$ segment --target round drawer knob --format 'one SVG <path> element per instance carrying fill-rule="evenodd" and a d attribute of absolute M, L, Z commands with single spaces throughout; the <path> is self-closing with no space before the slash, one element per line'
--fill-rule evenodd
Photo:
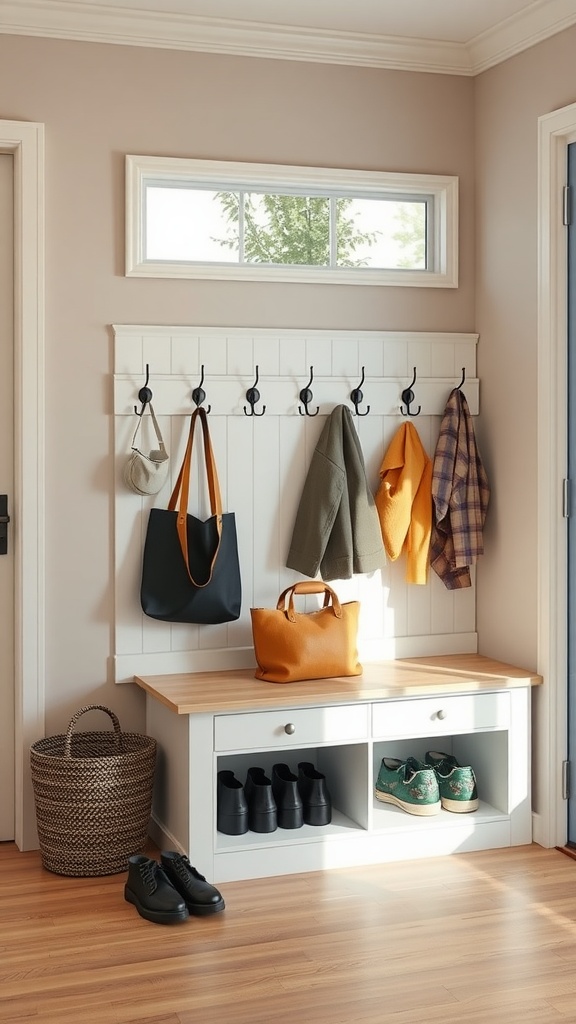
<path fill-rule="evenodd" d="M 444 709 L 440 709 L 437 713 L 437 717 L 439 720 L 443 720 L 447 717 L 447 713 Z"/>
<path fill-rule="evenodd" d="M 295 732 L 296 728 L 294 724 L 293 723 L 289 723 L 285 725 L 285 733 L 289 735 L 293 735 Z"/>

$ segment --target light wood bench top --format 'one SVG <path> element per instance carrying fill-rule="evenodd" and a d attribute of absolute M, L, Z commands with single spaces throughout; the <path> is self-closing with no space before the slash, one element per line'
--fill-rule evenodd
<path fill-rule="evenodd" d="M 134 682 L 177 714 L 214 713 L 254 710 L 272 710 L 277 707 L 327 705 L 418 696 L 434 696 L 447 694 L 534 686 L 543 683 L 542 677 L 528 670 L 505 664 L 477 654 L 466 654 L 390 660 L 365 664 L 362 676 L 353 677 L 337 677 L 284 684 L 269 683 L 255 679 L 253 670 L 245 669 L 144 676 L 134 676 Z"/>

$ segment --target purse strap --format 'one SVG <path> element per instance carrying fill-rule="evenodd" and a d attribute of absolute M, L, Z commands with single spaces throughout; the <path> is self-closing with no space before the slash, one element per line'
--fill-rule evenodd
<path fill-rule="evenodd" d="M 148 403 L 153 424 L 160 450 L 164 452 L 165 448 L 161 432 L 151 402 Z M 133 436 L 131 448 L 137 450 L 140 450 L 135 448 L 137 435 L 140 428 L 144 412 L 138 416 L 138 422 Z"/>
<path fill-rule="evenodd" d="M 324 594 L 323 608 L 327 608 L 331 601 L 334 614 L 337 618 L 342 618 L 342 611 L 341 604 L 337 595 L 333 589 L 322 581 L 303 581 L 292 585 L 284 590 L 279 597 L 277 605 L 277 610 L 285 611 L 288 619 L 294 623 L 296 620 L 296 613 L 294 609 L 294 594 L 306 595 L 313 594 Z M 286 609 L 286 598 L 288 595 L 288 606 Z"/>
<path fill-rule="evenodd" d="M 189 578 L 195 586 L 201 588 L 207 586 L 211 581 L 222 538 L 222 502 L 215 460 L 211 443 L 206 413 L 204 409 L 199 407 L 192 413 L 187 444 L 183 460 L 176 483 L 168 504 L 168 511 L 177 511 L 176 522 L 177 530 L 184 561 Z M 191 575 L 189 565 L 187 523 L 190 477 L 195 428 L 198 418 L 202 424 L 205 461 L 211 512 L 216 518 L 218 541 L 210 566 L 209 578 L 203 583 L 197 582 Z"/>

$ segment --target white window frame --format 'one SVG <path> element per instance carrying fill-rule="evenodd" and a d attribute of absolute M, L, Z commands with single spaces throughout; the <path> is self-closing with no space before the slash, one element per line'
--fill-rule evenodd
<path fill-rule="evenodd" d="M 458 286 L 458 178 L 454 176 L 364 171 L 127 155 L 126 164 L 126 277 L 227 279 L 232 280 L 454 288 Z M 220 190 L 267 188 L 279 190 L 283 187 L 337 193 L 343 190 L 353 190 L 356 195 L 381 198 L 387 194 L 408 199 L 427 198 L 433 211 L 430 219 L 432 230 L 428 250 L 431 268 L 423 270 L 301 266 L 264 266 L 260 264 L 201 263 L 145 260 L 144 255 L 145 223 L 145 191 L 148 184 L 174 183 L 180 181 Z"/>

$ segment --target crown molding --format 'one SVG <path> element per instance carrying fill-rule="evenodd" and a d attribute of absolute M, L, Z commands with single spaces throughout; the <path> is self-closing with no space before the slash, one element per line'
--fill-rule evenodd
<path fill-rule="evenodd" d="M 287 60 L 468 76 L 473 76 L 573 24 L 576 20 L 575 0 L 548 0 L 511 19 L 465 44 L 433 41 L 425 39 L 329 31 L 187 15 L 140 11 L 114 6 L 104 8 L 94 3 L 80 3 L 75 0 L 3 0 L 0 9 L 0 33 L 125 45 Z"/>
<path fill-rule="evenodd" d="M 472 74 L 469 56 L 461 45 L 448 43 L 437 44 L 426 40 L 300 28 L 177 14 L 165 14 L 114 7 L 104 9 L 95 4 L 77 3 L 73 0 L 4 0 L 0 7 L 0 33 L 6 33 L 127 45 L 288 60 L 467 75 Z"/>
<path fill-rule="evenodd" d="M 521 14 L 508 19 L 492 29 L 478 36 L 469 42 L 468 49 L 473 75 L 477 75 L 560 32 L 576 23 L 576 5 L 573 0 L 546 0 L 546 2 L 533 5 Z"/>

